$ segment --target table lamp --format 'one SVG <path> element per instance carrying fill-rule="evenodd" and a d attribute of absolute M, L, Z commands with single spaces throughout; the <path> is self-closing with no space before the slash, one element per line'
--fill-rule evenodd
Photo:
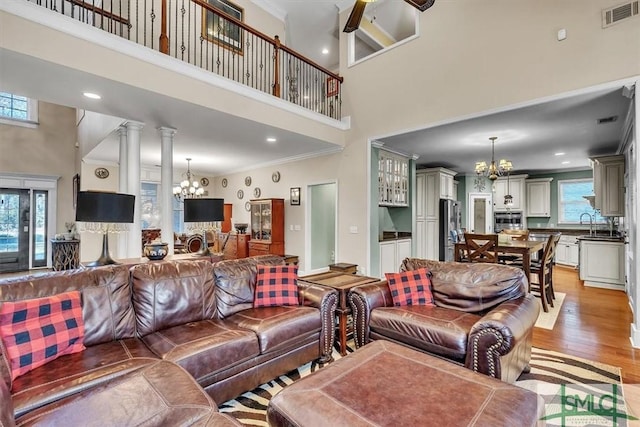
<path fill-rule="evenodd" d="M 203 239 L 203 247 L 193 256 L 205 256 L 211 254 L 208 247 L 206 233 L 206 229 L 210 227 L 212 222 L 220 221 L 224 220 L 224 199 L 214 198 L 189 198 L 184 200 L 184 223 L 196 223 L 189 228 L 202 231 Z"/>
<path fill-rule="evenodd" d="M 102 253 L 99 259 L 93 262 L 84 265 L 88 267 L 94 267 L 119 263 L 110 257 L 108 245 L 108 233 L 127 231 L 127 223 L 133 223 L 134 213 L 135 195 L 106 192 L 90 191 L 80 191 L 77 195 L 76 220 L 81 226 L 86 231 L 103 233 Z"/>

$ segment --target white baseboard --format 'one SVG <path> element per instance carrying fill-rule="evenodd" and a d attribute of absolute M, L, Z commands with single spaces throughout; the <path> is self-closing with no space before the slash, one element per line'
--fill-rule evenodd
<path fill-rule="evenodd" d="M 613 284 L 601 282 L 586 281 L 585 279 L 584 284 L 584 286 L 589 287 L 608 289 L 614 290 L 625 291 L 624 285 Z"/>

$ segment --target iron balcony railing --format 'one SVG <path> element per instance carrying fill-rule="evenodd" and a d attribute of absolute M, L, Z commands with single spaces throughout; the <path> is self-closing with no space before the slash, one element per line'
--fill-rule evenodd
<path fill-rule="evenodd" d="M 227 0 L 26 0 L 57 12 L 191 64 L 337 120 L 341 120 L 341 86 L 343 78 L 308 59 L 282 44 L 277 36 L 272 38 L 245 24 L 242 20 L 243 10 Z"/>

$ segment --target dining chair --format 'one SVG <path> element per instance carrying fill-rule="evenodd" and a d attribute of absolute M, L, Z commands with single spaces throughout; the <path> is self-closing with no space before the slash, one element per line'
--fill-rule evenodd
<path fill-rule="evenodd" d="M 497 250 L 498 242 L 498 234 L 487 234 L 465 233 L 466 255 L 468 262 L 497 263 L 498 259 L 498 254 Z"/>
<path fill-rule="evenodd" d="M 529 238 L 529 230 L 513 229 L 505 229 L 500 232 L 502 235 L 507 235 L 510 240 L 523 241 L 527 241 Z M 504 264 L 510 264 L 518 262 L 522 263 L 522 256 L 517 254 L 499 254 L 498 258 L 498 262 Z"/>
<path fill-rule="evenodd" d="M 543 309 L 546 313 L 549 311 L 548 306 L 554 307 L 553 301 L 554 297 L 551 283 L 552 283 L 553 266 L 556 244 L 557 235 L 553 234 L 548 237 L 544 250 L 542 258 L 539 263 L 531 266 L 531 276 L 530 291 L 536 291 L 539 293 L 542 303 Z"/>

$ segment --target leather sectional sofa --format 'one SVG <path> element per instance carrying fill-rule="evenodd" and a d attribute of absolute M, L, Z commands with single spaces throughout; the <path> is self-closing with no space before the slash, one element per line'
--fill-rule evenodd
<path fill-rule="evenodd" d="M 462 364 L 470 369 L 507 382 L 514 382 L 523 371 L 527 370 L 531 355 L 532 333 L 540 309 L 535 297 L 527 292 L 528 287 L 526 278 L 521 269 L 496 264 L 444 262 L 412 258 L 407 258 L 401 263 L 400 272 L 426 268 L 431 272 L 432 289 L 435 305 L 394 306 L 390 290 L 386 281 L 359 286 L 351 290 L 349 297 L 354 319 L 354 335 L 356 347 L 361 347 L 374 340 L 385 339 Z"/>
<path fill-rule="evenodd" d="M 219 262 L 213 265 L 208 261 L 152 262 L 131 267 L 114 266 L 58 272 L 0 280 L 0 302 L 39 298 L 76 290 L 81 293 L 85 351 L 65 355 L 12 380 L 4 348 L 0 363 L 0 425 L 55 424 L 64 420 L 65 425 L 96 423 L 103 425 L 237 425 L 235 420 L 217 412 L 216 402 L 221 403 L 312 360 L 330 361 L 334 336 L 337 296 L 334 290 L 300 283 L 299 294 L 301 305 L 253 308 L 253 299 L 258 265 L 284 265 L 282 257 L 270 255 Z M 123 413 L 129 415 L 125 423 L 120 418 Z"/>

